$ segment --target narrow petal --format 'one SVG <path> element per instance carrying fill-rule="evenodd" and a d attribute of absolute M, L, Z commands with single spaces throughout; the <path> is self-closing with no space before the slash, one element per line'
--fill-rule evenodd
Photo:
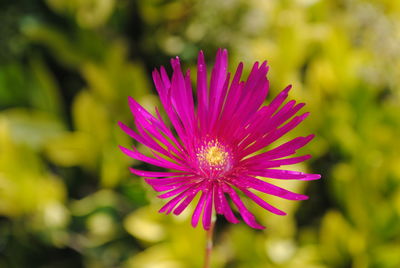
<path fill-rule="evenodd" d="M 309 197 L 301 194 L 294 193 L 285 189 L 279 187 L 258 179 L 253 177 L 245 176 L 241 176 L 243 177 L 238 178 L 239 182 L 241 181 L 242 185 L 245 185 L 245 188 L 251 188 L 262 192 L 265 193 L 276 196 L 286 199 L 291 200 L 305 200 Z"/>
<path fill-rule="evenodd" d="M 189 176 L 191 177 L 178 177 L 160 178 L 155 179 L 153 178 L 145 178 L 145 180 L 149 185 L 154 186 L 160 186 L 173 184 L 180 183 L 186 183 L 194 181 L 197 178 L 193 176 Z"/>
<path fill-rule="evenodd" d="M 279 167 L 285 165 L 291 165 L 299 163 L 307 160 L 311 158 L 311 155 L 305 155 L 303 156 L 295 157 L 282 159 L 274 160 L 263 160 L 265 159 L 251 160 L 253 161 L 247 163 L 244 166 L 251 168 L 255 167 L 256 168 L 262 169 L 267 168 L 272 168 Z"/>
<path fill-rule="evenodd" d="M 321 178 L 321 175 L 317 174 L 311 174 L 300 172 L 287 170 L 273 169 L 267 169 L 263 170 L 259 170 L 251 171 L 248 173 L 255 176 L 261 176 L 274 179 L 291 180 L 316 180 Z"/>
<path fill-rule="evenodd" d="M 207 192 L 206 193 L 203 189 L 202 194 L 194 211 L 192 216 L 192 220 L 191 223 L 193 227 L 196 227 L 198 223 L 200 216 L 201 213 L 206 200 Z"/>
<path fill-rule="evenodd" d="M 152 137 L 148 134 L 150 134 L 166 146 L 167 146 L 168 150 L 178 155 L 180 159 L 184 158 L 183 150 L 173 135 L 170 129 L 166 126 L 161 117 L 157 118 L 144 109 L 140 104 L 136 102 L 133 98 L 129 97 L 129 105 L 132 113 L 134 117 L 136 126 L 141 135 L 141 139 L 145 140 L 146 144 L 151 142 Z M 121 128 L 129 135 L 135 139 L 137 139 L 136 133 L 120 124 Z M 168 141 L 165 137 L 169 138 Z M 142 143 L 142 141 L 138 141 Z"/>
<path fill-rule="evenodd" d="M 163 160 L 163 161 L 146 156 L 140 153 L 134 148 L 134 150 L 130 150 L 122 146 L 119 146 L 119 147 L 123 153 L 134 159 L 148 163 L 153 165 L 170 169 L 174 169 L 182 171 L 190 171 L 184 167 L 168 161 L 167 160 Z"/>
<path fill-rule="evenodd" d="M 300 148 L 304 146 L 314 138 L 313 134 L 306 137 L 298 137 L 275 148 L 263 153 L 250 157 L 246 159 L 240 163 L 245 164 L 254 160 L 259 160 L 261 159 L 265 161 L 276 159 L 288 156 L 296 153 L 296 151 Z"/>
<path fill-rule="evenodd" d="M 273 111 L 276 111 L 285 100 L 288 96 L 288 94 L 292 87 L 292 85 L 288 85 L 285 89 L 280 92 L 271 102 L 267 107 L 269 107 L 267 108 Z"/>
<path fill-rule="evenodd" d="M 161 77 L 159 72 L 155 69 L 152 74 L 153 76 L 153 80 L 160 98 L 162 104 L 167 115 L 178 135 L 182 140 L 186 140 L 186 133 L 184 130 L 183 124 L 182 123 L 173 107 L 171 99 L 171 87 L 169 84 L 165 85 Z M 164 73 L 163 78 L 164 80 L 164 77 L 169 80 L 165 72 L 165 68 L 161 68 L 161 72 Z"/>
<path fill-rule="evenodd" d="M 263 62 L 261 66 L 258 65 L 258 62 L 256 62 L 244 86 L 242 91 L 243 93 L 241 97 L 240 105 L 236 109 L 236 113 L 242 118 L 248 118 L 252 114 L 258 110 L 260 106 L 264 101 L 268 91 L 269 85 L 268 81 L 266 77 L 268 70 L 267 62 Z"/>
<path fill-rule="evenodd" d="M 118 123 L 122 130 L 135 140 L 140 143 L 164 155 L 165 156 L 170 158 L 178 162 L 182 162 L 182 159 L 168 151 L 162 147 L 146 133 L 145 132 L 141 133 L 142 135 L 137 134 L 136 132 L 131 129 L 121 122 L 118 122 Z M 172 150 L 175 148 L 168 143 L 164 143 L 167 147 L 168 148 Z"/>
<path fill-rule="evenodd" d="M 165 177 L 180 176 L 187 175 L 191 173 L 175 172 L 159 172 L 145 171 L 132 168 L 129 168 L 131 172 L 132 173 L 138 176 L 147 177 Z"/>
<path fill-rule="evenodd" d="M 194 112 L 192 92 L 191 87 L 187 88 L 185 80 L 181 70 L 180 62 L 178 57 L 174 58 L 176 59 L 171 59 L 171 64 L 173 68 L 172 82 L 171 87 L 171 102 L 174 107 L 175 112 L 178 114 L 180 120 L 185 127 L 184 129 L 183 129 L 186 135 L 192 135 L 194 128 Z"/>
<path fill-rule="evenodd" d="M 165 204 L 159 211 L 159 213 L 163 213 L 165 212 L 167 214 L 171 213 L 171 212 L 181 200 L 187 196 L 187 192 L 190 191 L 191 188 L 190 188 L 185 191 L 182 192 L 178 195 Z"/>
<path fill-rule="evenodd" d="M 198 184 L 196 183 L 187 183 L 185 184 L 181 184 L 173 185 L 173 186 L 172 190 L 160 195 L 158 195 L 158 197 L 164 199 L 164 198 L 168 198 L 176 195 L 187 190 L 188 189 Z"/>
<path fill-rule="evenodd" d="M 295 101 L 290 101 L 281 109 L 276 113 L 277 109 L 283 102 L 287 95 L 287 91 L 283 91 L 277 96 L 282 98 L 276 98 L 281 101 L 275 102 L 273 101 L 270 106 L 264 106 L 259 110 L 252 114 L 252 116 L 249 115 L 247 120 L 245 129 L 237 128 L 232 134 L 240 140 L 240 150 L 244 149 L 255 141 L 259 141 L 268 134 L 276 132 L 277 128 L 294 115 L 300 108 L 304 106 L 304 104 L 300 104 L 295 106 L 294 107 Z"/>
<path fill-rule="evenodd" d="M 205 230 L 209 230 L 211 226 L 212 215 L 213 201 L 213 184 L 210 184 L 210 187 L 207 188 L 207 193 L 204 210 L 203 216 L 202 220 L 203 226 Z"/>
<path fill-rule="evenodd" d="M 274 121 L 273 124 L 278 127 L 289 119 L 293 116 L 305 106 L 305 103 L 300 103 L 296 105 L 295 106 L 296 102 L 293 100 L 291 100 L 278 112 L 274 115 L 273 120 Z"/>
<path fill-rule="evenodd" d="M 237 194 L 230 186 L 226 185 L 224 191 L 226 191 L 231 198 L 233 202 L 238 209 L 244 221 L 250 226 L 256 229 L 264 229 L 265 227 L 261 225 L 256 221 L 255 217 L 245 206 L 238 195 Z"/>
<path fill-rule="evenodd" d="M 223 87 L 226 82 L 227 74 L 228 59 L 227 50 L 225 49 L 223 50 L 219 49 L 217 53 L 216 60 L 214 67 L 211 74 L 210 84 L 210 88 L 209 107 L 213 109 L 217 107 L 216 103 L 218 103 L 220 98 L 221 98 L 223 90 Z"/>
<path fill-rule="evenodd" d="M 243 157 L 255 152 L 269 145 L 281 137 L 288 132 L 293 129 L 305 119 L 309 114 L 310 113 L 305 113 L 303 114 L 295 117 L 286 124 L 284 125 L 280 128 L 263 136 L 263 137 L 258 139 L 253 143 L 251 144 L 241 152 L 240 156 Z"/>
<path fill-rule="evenodd" d="M 203 51 L 200 51 L 198 55 L 197 72 L 197 95 L 198 105 L 197 112 L 200 126 L 200 130 L 204 129 L 206 124 L 206 116 L 208 112 L 208 101 L 207 78 L 207 72 Z"/>
<path fill-rule="evenodd" d="M 239 188 L 243 193 L 251 199 L 257 204 L 263 208 L 277 215 L 286 215 L 286 213 L 285 212 L 278 209 L 269 204 L 265 201 L 255 194 L 244 188 Z"/>
<path fill-rule="evenodd" d="M 228 73 L 226 79 L 225 83 L 218 99 L 216 99 L 214 105 L 212 106 L 215 108 L 210 111 L 210 123 L 209 121 L 210 129 L 211 129 L 215 131 L 215 128 L 219 128 L 224 125 L 218 124 L 217 123 L 220 117 L 222 108 L 223 106 L 227 90 L 228 90 L 229 81 L 230 77 L 230 73 Z"/>
<path fill-rule="evenodd" d="M 222 215 L 223 213 L 223 208 L 221 200 L 219 196 L 219 186 L 217 183 L 214 187 L 214 205 L 216 213 Z"/>
<path fill-rule="evenodd" d="M 225 216 L 225 218 L 230 222 L 235 224 L 240 222 L 239 221 L 235 216 L 232 210 L 231 209 L 229 204 L 222 189 L 222 186 L 218 185 L 214 192 L 218 196 L 214 198 L 216 204 L 215 204 L 217 212 L 218 213 Z"/>
<path fill-rule="evenodd" d="M 225 99 L 226 93 L 228 89 L 229 79 L 229 74 L 227 73 L 228 61 L 227 49 L 221 50 L 220 48 L 217 53 L 216 60 L 214 67 L 212 70 L 210 82 L 209 108 L 209 113 L 207 114 L 208 120 L 207 129 L 209 133 L 214 129 L 214 125 L 216 121 L 219 117 L 223 103 Z"/>
<path fill-rule="evenodd" d="M 176 216 L 177 215 L 181 214 L 184 209 L 190 204 L 199 191 L 203 189 L 203 188 L 199 186 L 200 187 L 195 187 L 189 190 L 187 194 L 185 199 L 177 206 L 173 212 Z"/>
<path fill-rule="evenodd" d="M 243 70 L 243 63 L 240 63 L 237 68 L 228 92 L 225 103 L 222 114 L 221 118 L 221 122 L 232 118 L 232 116 L 235 111 L 235 107 L 237 107 L 238 101 L 239 103 L 241 93 L 241 89 L 244 85 L 244 83 L 240 82 L 241 77 Z"/>
<path fill-rule="evenodd" d="M 166 192 L 167 193 L 162 194 L 157 197 L 162 198 L 168 198 L 179 193 L 180 192 L 191 186 L 193 181 L 189 181 L 175 180 L 174 182 L 170 183 L 163 183 L 165 184 L 157 183 L 151 182 L 149 181 L 151 180 L 146 179 L 146 182 L 151 185 L 154 190 L 158 192 Z M 170 191 L 168 192 L 165 191 Z"/>

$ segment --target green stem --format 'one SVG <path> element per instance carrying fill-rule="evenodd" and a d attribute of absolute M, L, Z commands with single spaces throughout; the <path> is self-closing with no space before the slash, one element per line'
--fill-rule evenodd
<path fill-rule="evenodd" d="M 210 268 L 211 262 L 211 258 L 213 246 L 213 236 L 216 219 L 216 218 L 213 214 L 211 225 L 209 230 L 207 230 L 206 235 L 206 247 L 204 260 L 204 264 L 203 268 Z"/>

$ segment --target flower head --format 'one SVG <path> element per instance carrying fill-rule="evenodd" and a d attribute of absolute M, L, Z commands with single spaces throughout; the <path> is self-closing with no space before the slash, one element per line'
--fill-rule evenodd
<path fill-rule="evenodd" d="M 253 214 L 247 209 L 238 193 L 247 197 L 263 208 L 275 214 L 285 215 L 285 213 L 266 202 L 253 192 L 260 192 L 291 200 L 305 200 L 307 196 L 291 192 L 271 184 L 272 179 L 289 180 L 313 180 L 321 178 L 319 174 L 310 174 L 278 168 L 282 166 L 299 163 L 310 158 L 310 155 L 291 157 L 300 148 L 307 144 L 315 135 L 298 137 L 273 148 L 260 152 L 294 128 L 307 117 L 308 113 L 295 116 L 304 105 L 292 100 L 283 105 L 291 86 L 289 86 L 280 93 L 267 105 L 263 105 L 269 89 L 269 83 L 266 77 L 269 68 L 266 62 L 254 64 L 247 81 L 241 81 L 243 66 L 241 62 L 231 80 L 231 74 L 227 72 L 228 62 L 227 51 L 219 49 L 217 53 L 215 65 L 212 70 L 209 85 L 207 81 L 207 72 L 203 52 L 199 52 L 197 68 L 197 101 L 194 102 L 189 70 L 183 75 L 178 57 L 171 60 L 173 71 L 172 77 L 168 76 L 164 67 L 153 71 L 153 79 L 162 104 L 171 123 L 171 128 L 163 119 L 156 108 L 156 116 L 152 115 L 133 99 L 129 97 L 129 104 L 135 121 L 136 132 L 120 122 L 120 127 L 136 141 L 146 146 L 152 151 L 153 157 L 146 156 L 135 149 L 120 148 L 126 155 L 143 162 L 170 170 L 164 172 L 144 171 L 131 168 L 132 173 L 145 177 L 146 182 L 157 192 L 163 192 L 159 198 L 171 198 L 159 211 L 179 215 L 192 202 L 196 195 L 201 195 L 192 215 L 192 224 L 195 228 L 201 216 L 204 229 L 210 228 L 213 211 L 224 216 L 230 222 L 239 223 L 229 204 L 230 199 L 246 223 L 253 228 L 261 229 L 265 228 L 257 222 Z"/>

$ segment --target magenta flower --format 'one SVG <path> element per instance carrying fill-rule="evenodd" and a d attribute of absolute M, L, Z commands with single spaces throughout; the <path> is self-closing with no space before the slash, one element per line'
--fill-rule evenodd
<path fill-rule="evenodd" d="M 269 105 L 263 105 L 269 89 L 269 83 L 266 77 L 269 68 L 265 61 L 260 65 L 256 61 L 246 82 L 241 80 L 243 64 L 239 64 L 232 81 L 227 71 L 228 63 L 228 51 L 219 49 L 217 54 L 209 85 L 207 81 L 207 73 L 203 52 L 199 52 L 197 68 L 197 101 L 193 100 L 190 72 L 182 73 L 179 58 L 171 60 L 173 71 L 171 79 L 163 68 L 153 71 L 153 79 L 165 112 L 172 124 L 172 129 L 166 124 L 156 108 L 156 116 L 152 115 L 133 99 L 129 97 L 129 104 L 134 118 L 137 132 L 120 122 L 121 129 L 135 140 L 151 149 L 153 157 L 146 156 L 135 149 L 120 148 L 126 155 L 143 162 L 170 170 L 164 172 L 144 171 L 131 168 L 131 172 L 139 176 L 144 176 L 147 183 L 151 185 L 156 192 L 163 192 L 159 198 L 172 198 L 158 211 L 168 214 L 172 212 L 177 215 L 187 208 L 197 194 L 201 194 L 192 217 L 192 227 L 197 226 L 201 213 L 204 230 L 210 228 L 213 211 L 224 216 L 231 223 L 239 223 L 231 208 L 228 199 L 232 200 L 244 221 L 253 228 L 264 229 L 246 207 L 239 196 L 238 191 L 263 208 L 275 214 L 282 215 L 286 213 L 274 207 L 255 194 L 253 190 L 291 200 L 306 200 L 307 196 L 291 192 L 271 184 L 272 179 L 291 180 L 313 180 L 321 178 L 319 174 L 310 174 L 277 168 L 287 165 L 295 164 L 310 159 L 310 155 L 291 157 L 287 158 L 309 142 L 315 136 L 298 137 L 264 152 L 260 152 L 294 128 L 306 118 L 309 113 L 293 117 L 305 104 L 292 100 L 283 105 L 291 86 L 284 89 Z"/>

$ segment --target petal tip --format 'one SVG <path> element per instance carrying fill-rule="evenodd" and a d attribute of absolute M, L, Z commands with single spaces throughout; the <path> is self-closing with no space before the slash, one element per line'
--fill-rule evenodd
<path fill-rule="evenodd" d="M 296 199 L 296 200 L 300 200 L 300 201 L 304 200 L 308 200 L 310 198 L 306 195 L 299 195 Z"/>
<path fill-rule="evenodd" d="M 290 83 L 284 90 L 284 91 L 287 95 L 288 93 L 292 88 L 292 86 Z"/>
<path fill-rule="evenodd" d="M 266 228 L 266 227 L 260 224 L 256 223 L 255 223 L 251 225 L 249 225 L 249 226 L 255 229 L 262 230 Z"/>
<path fill-rule="evenodd" d="M 139 175 L 138 175 L 137 170 L 133 169 L 134 168 L 129 167 L 129 171 L 133 174 L 136 175 L 141 176 Z"/>

